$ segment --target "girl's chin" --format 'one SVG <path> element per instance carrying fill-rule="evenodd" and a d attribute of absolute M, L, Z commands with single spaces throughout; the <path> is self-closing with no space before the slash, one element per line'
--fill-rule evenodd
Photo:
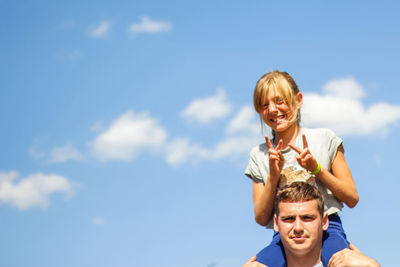
<path fill-rule="evenodd" d="M 282 133 L 289 129 L 293 127 L 296 127 L 296 124 L 294 123 L 289 125 L 288 123 L 283 123 L 279 125 L 274 126 L 276 127 L 271 127 L 271 129 L 277 133 Z"/>

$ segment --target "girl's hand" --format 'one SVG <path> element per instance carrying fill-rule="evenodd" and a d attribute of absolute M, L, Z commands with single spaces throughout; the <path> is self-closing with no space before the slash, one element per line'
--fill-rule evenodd
<path fill-rule="evenodd" d="M 304 134 L 302 134 L 303 144 L 303 149 L 301 149 L 293 145 L 289 144 L 288 146 L 295 150 L 299 155 L 296 157 L 299 164 L 305 169 L 311 172 L 315 171 L 318 167 L 318 163 L 308 148 L 308 144 L 306 138 Z"/>
<path fill-rule="evenodd" d="M 254 256 L 247 262 L 246 263 L 246 264 L 241 267 L 269 267 L 265 265 L 256 261 L 256 256 Z"/>
<path fill-rule="evenodd" d="M 271 179 L 278 180 L 280 176 L 280 174 L 284 164 L 284 158 L 280 150 L 283 142 L 282 140 L 279 141 L 277 146 L 274 148 L 271 142 L 268 137 L 269 136 L 265 136 L 266 141 L 268 149 L 269 159 L 270 175 Z"/>

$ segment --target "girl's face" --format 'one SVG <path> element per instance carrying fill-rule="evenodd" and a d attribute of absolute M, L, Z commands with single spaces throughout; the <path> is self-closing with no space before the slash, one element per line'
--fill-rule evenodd
<path fill-rule="evenodd" d="M 293 117 L 296 113 L 297 109 L 300 109 L 302 102 L 302 96 L 300 92 L 296 96 L 296 101 L 294 105 L 290 106 L 286 103 L 283 97 L 278 94 L 275 90 L 269 90 L 262 112 L 262 116 L 265 123 L 274 131 L 278 133 L 286 130 L 296 122 Z"/>

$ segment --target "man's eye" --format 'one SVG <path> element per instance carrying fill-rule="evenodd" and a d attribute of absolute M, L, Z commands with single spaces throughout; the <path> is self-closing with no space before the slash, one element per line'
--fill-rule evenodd
<path fill-rule="evenodd" d="M 303 219 L 305 221 L 310 221 L 314 220 L 314 217 L 310 216 L 304 216 Z"/>
<path fill-rule="evenodd" d="M 286 217 L 288 218 L 284 218 L 283 221 L 289 223 L 289 222 L 293 222 L 294 220 L 294 218 L 292 217 Z"/>

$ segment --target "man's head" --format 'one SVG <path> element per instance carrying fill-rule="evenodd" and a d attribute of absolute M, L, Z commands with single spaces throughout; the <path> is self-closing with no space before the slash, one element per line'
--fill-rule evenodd
<path fill-rule="evenodd" d="M 328 216 L 323 214 L 324 208 L 323 199 L 317 188 L 312 185 L 302 182 L 295 182 L 282 188 L 277 194 L 275 200 L 275 206 L 274 227 L 275 231 L 279 232 L 285 249 L 286 256 L 298 257 L 302 257 L 315 254 L 319 255 L 321 249 L 323 230 L 327 230 L 329 223 Z"/>

